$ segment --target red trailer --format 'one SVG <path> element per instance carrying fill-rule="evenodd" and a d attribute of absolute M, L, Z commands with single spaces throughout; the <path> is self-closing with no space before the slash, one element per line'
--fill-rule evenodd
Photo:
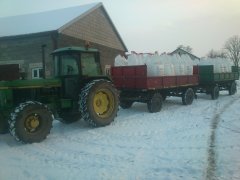
<path fill-rule="evenodd" d="M 140 102 L 147 103 L 148 108 L 149 112 L 157 112 L 161 110 L 163 100 L 165 100 L 167 96 L 176 96 L 181 97 L 184 105 L 191 105 L 195 96 L 196 90 L 199 83 L 198 72 L 198 68 L 196 67 L 193 68 L 193 75 L 171 76 L 161 76 L 147 77 L 147 65 L 140 65 L 138 66 L 131 66 L 111 67 L 111 73 L 112 79 L 116 87 L 120 92 L 120 106 L 125 109 L 131 107 L 134 102 Z"/>

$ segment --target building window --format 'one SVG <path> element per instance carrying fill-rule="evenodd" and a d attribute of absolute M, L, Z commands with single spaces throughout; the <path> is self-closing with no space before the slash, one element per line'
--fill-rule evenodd
<path fill-rule="evenodd" d="M 32 71 L 32 79 L 39 79 L 43 78 L 43 69 L 41 68 L 33 68 Z"/>

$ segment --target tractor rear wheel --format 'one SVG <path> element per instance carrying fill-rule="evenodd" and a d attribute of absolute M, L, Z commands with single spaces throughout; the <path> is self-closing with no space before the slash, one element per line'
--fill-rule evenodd
<path fill-rule="evenodd" d="M 50 131 L 52 127 L 53 116 L 49 109 L 44 105 L 38 102 L 28 101 L 29 102 L 22 103 L 11 113 L 9 121 L 9 130 L 11 135 L 14 136 L 17 141 L 20 141 L 24 143 L 31 143 L 40 142 L 44 140 L 50 132 Z"/>
<path fill-rule="evenodd" d="M 8 124 L 7 119 L 6 121 L 4 117 L 0 112 L 0 134 L 4 134 L 8 132 Z"/>
<path fill-rule="evenodd" d="M 193 89 L 191 88 L 190 88 L 186 89 L 186 90 L 182 95 L 182 103 L 185 105 L 191 105 L 193 101 L 195 96 L 194 93 Z"/>
<path fill-rule="evenodd" d="M 216 84 L 216 86 L 212 87 L 211 92 L 211 96 L 212 100 L 214 100 L 218 99 L 219 95 L 219 88 Z"/>
<path fill-rule="evenodd" d="M 236 83 L 234 80 L 229 87 L 228 89 L 229 91 L 229 95 L 234 95 L 237 91 Z"/>
<path fill-rule="evenodd" d="M 150 94 L 150 98 L 148 102 L 147 101 L 147 106 L 150 113 L 160 112 L 158 111 L 160 111 L 162 107 L 162 103 L 163 101 L 162 97 L 160 93 L 155 93 L 151 95 Z"/>
<path fill-rule="evenodd" d="M 99 79 L 101 80 L 94 80 L 85 85 L 85 86 L 81 91 L 79 105 L 80 103 L 80 109 L 82 116 L 83 119 L 90 125 L 94 127 L 99 127 L 108 125 L 113 121 L 117 114 L 119 102 L 118 101 L 118 96 L 117 91 L 113 86 L 111 82 L 103 79 Z"/>

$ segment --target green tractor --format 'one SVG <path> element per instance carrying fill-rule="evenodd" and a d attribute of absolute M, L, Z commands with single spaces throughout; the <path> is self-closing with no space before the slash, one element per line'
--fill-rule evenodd
<path fill-rule="evenodd" d="M 29 143 L 40 142 L 45 139 L 50 132 L 53 119 L 57 119 L 65 123 L 70 123 L 78 120 L 82 118 L 90 125 L 94 127 L 99 127 L 108 125 L 113 121 L 117 114 L 118 108 L 118 95 L 116 90 L 108 77 L 102 75 L 100 64 L 100 58 L 99 51 L 95 49 L 87 49 L 79 47 L 69 47 L 57 49 L 53 53 L 55 79 L 49 79 L 18 80 L 5 81 L 0 78 L 0 133 L 4 133 L 9 132 L 15 139 L 24 143 Z"/>

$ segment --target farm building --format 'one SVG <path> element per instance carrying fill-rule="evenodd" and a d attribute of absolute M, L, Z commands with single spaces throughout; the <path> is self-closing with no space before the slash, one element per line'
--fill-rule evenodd
<path fill-rule="evenodd" d="M 180 48 L 177 48 L 177 49 L 170 53 L 170 55 L 177 54 L 181 56 L 181 55 L 185 55 L 185 54 L 189 55 L 189 57 L 193 60 L 200 60 L 200 58 L 194 55 L 193 54 L 186 51 Z"/>
<path fill-rule="evenodd" d="M 0 22 L 1 26 L 0 31 L 0 65 L 7 64 L 19 64 L 20 69 L 27 79 L 41 78 L 43 69 L 42 60 L 45 59 L 46 64 L 45 68 L 46 78 L 52 77 L 53 73 L 51 52 L 58 48 L 69 46 L 85 46 L 86 43 L 90 44 L 90 48 L 95 48 L 99 50 L 101 54 L 101 64 L 103 72 L 108 67 L 114 63 L 114 58 L 119 54 L 123 54 L 128 50 L 114 25 L 104 7 L 102 3 L 94 3 L 81 6 L 74 7 L 50 11 L 32 14 L 0 18 Z"/>

